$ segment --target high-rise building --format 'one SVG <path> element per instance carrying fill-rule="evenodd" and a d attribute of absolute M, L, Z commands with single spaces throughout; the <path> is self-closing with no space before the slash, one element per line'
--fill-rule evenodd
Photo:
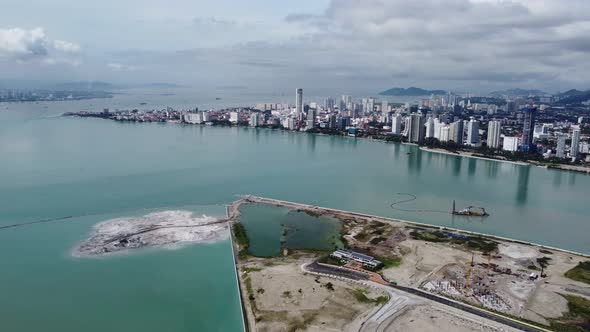
<path fill-rule="evenodd" d="M 433 138 L 435 135 L 435 125 L 434 121 L 432 117 L 429 117 L 426 122 L 425 125 L 425 138 Z"/>
<path fill-rule="evenodd" d="M 301 88 L 297 88 L 296 91 L 296 114 L 297 118 L 302 119 L 303 117 L 303 110 L 304 112 L 303 105 L 303 89 Z"/>
<path fill-rule="evenodd" d="M 503 140 L 503 150 L 513 152 L 518 151 L 518 137 L 509 137 L 505 136 Z"/>
<path fill-rule="evenodd" d="M 566 139 L 566 135 L 559 133 L 557 137 L 556 157 L 561 158 L 565 158 L 565 151 Z"/>
<path fill-rule="evenodd" d="M 333 98 L 329 97 L 324 100 L 324 108 L 327 110 L 333 110 L 335 107 L 335 100 Z"/>
<path fill-rule="evenodd" d="M 440 142 L 441 138 L 441 132 L 442 124 L 438 118 L 436 118 L 433 120 L 434 124 L 434 138 L 439 140 Z M 447 139 L 448 141 L 448 138 Z"/>
<path fill-rule="evenodd" d="M 570 157 L 575 158 L 576 158 L 579 153 L 580 137 L 580 128 L 574 128 L 574 129 L 572 133 L 572 137 L 570 151 Z"/>
<path fill-rule="evenodd" d="M 454 122 L 450 125 L 449 136 L 449 141 L 452 141 L 459 145 L 463 145 L 464 132 L 464 128 L 463 121 L 459 120 Z"/>
<path fill-rule="evenodd" d="M 476 120 L 472 117 L 468 123 L 467 126 L 467 145 L 474 146 L 479 146 L 480 142 L 479 135 L 479 121 Z"/>
<path fill-rule="evenodd" d="M 501 122 L 499 121 L 491 121 L 488 123 L 487 144 L 488 147 L 496 149 L 500 147 Z"/>
<path fill-rule="evenodd" d="M 425 134 L 425 121 L 424 116 L 420 113 L 412 113 L 409 118 L 409 122 L 408 138 L 409 142 L 421 144 L 424 140 Z"/>
<path fill-rule="evenodd" d="M 388 101 L 384 99 L 381 104 L 381 112 L 384 112 L 382 113 L 388 112 Z"/>
<path fill-rule="evenodd" d="M 306 130 L 313 129 L 315 128 L 316 113 L 315 109 L 309 109 L 308 112 L 306 119 Z"/>
<path fill-rule="evenodd" d="M 403 120 L 400 114 L 398 113 L 396 113 L 392 118 L 392 134 L 398 135 L 401 134 L 401 125 Z"/>
<path fill-rule="evenodd" d="M 523 109 L 524 119 L 522 139 L 522 143 L 521 147 L 523 152 L 533 152 L 535 149 L 533 142 L 534 129 L 536 114 L 536 108 L 530 106 Z"/>
<path fill-rule="evenodd" d="M 448 125 L 441 125 L 440 130 L 439 140 L 442 142 L 448 142 L 450 138 L 449 133 L 450 135 L 450 126 Z"/>
<path fill-rule="evenodd" d="M 260 113 L 254 112 L 250 115 L 250 126 L 255 127 L 259 126 L 260 125 L 259 114 Z"/>
<path fill-rule="evenodd" d="M 230 117 L 229 121 L 233 123 L 237 123 L 239 120 L 239 113 L 237 112 L 230 112 Z"/>

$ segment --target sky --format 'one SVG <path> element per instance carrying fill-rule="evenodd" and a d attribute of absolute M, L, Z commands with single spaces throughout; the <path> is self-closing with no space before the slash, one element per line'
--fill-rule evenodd
<path fill-rule="evenodd" d="M 551 92 L 564 91 L 571 88 L 590 89 L 590 0 L 285 0 L 213 1 L 191 0 L 96 0 L 0 0 L 0 79 L 77 81 L 96 80 L 118 83 L 173 83 L 198 87 L 243 87 L 267 89 L 318 88 L 332 87 L 348 94 L 357 89 L 380 91 L 393 87 L 413 86 L 468 92 L 483 92 L 515 87 L 540 89 Z"/>

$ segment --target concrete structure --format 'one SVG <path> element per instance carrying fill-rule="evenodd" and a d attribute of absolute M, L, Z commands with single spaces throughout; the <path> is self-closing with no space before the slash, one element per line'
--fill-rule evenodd
<path fill-rule="evenodd" d="M 450 139 L 450 126 L 448 125 L 442 125 L 440 128 L 440 134 L 438 139 L 442 142 L 448 142 Z"/>
<path fill-rule="evenodd" d="M 237 123 L 239 120 L 239 113 L 237 112 L 230 112 L 230 117 L 229 121 L 233 123 Z"/>
<path fill-rule="evenodd" d="M 561 158 L 565 158 L 565 151 L 566 139 L 566 135 L 559 133 L 561 134 L 558 134 L 557 144 L 556 151 L 556 157 Z"/>
<path fill-rule="evenodd" d="M 478 146 L 480 145 L 479 132 L 479 121 L 476 120 L 472 117 L 468 123 L 467 126 L 467 145 L 474 146 Z"/>
<path fill-rule="evenodd" d="M 202 118 L 202 114 L 201 112 L 197 112 L 195 113 L 188 113 L 184 115 L 184 121 L 185 123 L 194 124 L 199 124 L 203 122 Z"/>
<path fill-rule="evenodd" d="M 396 113 L 392 118 L 392 134 L 399 135 L 401 134 L 401 125 L 403 120 L 400 114 L 398 113 Z"/>
<path fill-rule="evenodd" d="M 579 153 L 580 139 L 580 128 L 578 127 L 574 129 L 572 133 L 572 138 L 570 150 L 570 157 L 575 158 L 577 157 Z"/>
<path fill-rule="evenodd" d="M 425 134 L 425 123 L 424 125 L 425 120 L 421 113 L 412 113 L 409 118 L 408 125 L 408 129 L 407 134 L 409 142 L 421 144 L 424 140 Z"/>
<path fill-rule="evenodd" d="M 373 269 L 378 267 L 383 264 L 371 256 L 366 255 L 352 251 L 344 249 L 340 249 L 335 251 L 329 256 L 339 259 L 344 262 L 354 261 L 362 264 L 362 265 Z"/>
<path fill-rule="evenodd" d="M 533 145 L 534 128 L 537 109 L 529 106 L 523 109 L 524 119 L 523 130 L 522 143 L 521 147 L 522 151 L 527 152 L 533 152 L 535 148 Z"/>
<path fill-rule="evenodd" d="M 303 116 L 303 89 L 301 88 L 297 88 L 296 91 L 296 115 L 298 119 L 302 118 Z"/>
<path fill-rule="evenodd" d="M 432 117 L 429 117 L 426 122 L 425 127 L 426 125 L 425 132 L 425 138 L 434 138 L 435 136 L 435 123 Z"/>
<path fill-rule="evenodd" d="M 496 149 L 500 147 L 500 143 L 501 125 L 500 121 L 490 121 L 488 124 L 487 146 Z"/>
<path fill-rule="evenodd" d="M 306 121 L 306 130 L 313 129 L 317 126 L 315 126 L 316 114 L 316 110 L 314 109 L 309 109 L 307 114 Z"/>
<path fill-rule="evenodd" d="M 256 112 L 253 112 L 250 117 L 250 126 L 255 127 L 259 126 L 260 124 L 260 114 Z"/>
<path fill-rule="evenodd" d="M 454 122 L 450 125 L 449 137 L 449 141 L 453 141 L 459 145 L 463 145 L 464 131 L 464 127 L 462 119 Z"/>
<path fill-rule="evenodd" d="M 519 142 L 518 137 L 504 137 L 503 142 L 503 150 L 513 152 L 518 151 Z"/>

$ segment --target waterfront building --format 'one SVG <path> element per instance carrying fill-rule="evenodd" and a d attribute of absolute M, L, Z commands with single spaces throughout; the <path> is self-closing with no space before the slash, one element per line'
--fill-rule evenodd
<path fill-rule="evenodd" d="M 194 113 L 188 113 L 184 114 L 184 121 L 185 123 L 194 124 L 199 124 L 203 122 L 202 119 L 201 112 L 198 112 Z"/>
<path fill-rule="evenodd" d="M 239 113 L 237 112 L 230 112 L 230 117 L 229 121 L 233 123 L 235 123 L 239 122 Z"/>
<path fill-rule="evenodd" d="M 253 112 L 250 116 L 250 126 L 255 127 L 259 126 L 260 124 L 259 117 L 259 113 L 255 112 Z"/>
<path fill-rule="evenodd" d="M 425 138 L 431 138 L 435 137 L 435 125 L 434 121 L 432 117 L 429 117 L 426 122 L 425 127 L 426 125 L 425 132 Z"/>
<path fill-rule="evenodd" d="M 382 265 L 382 262 L 379 261 L 370 256 L 349 250 L 343 249 L 339 249 L 335 251 L 329 256 L 339 259 L 343 262 L 355 261 L 361 264 L 366 267 L 374 269 Z"/>
<path fill-rule="evenodd" d="M 303 110 L 304 112 L 303 105 L 303 89 L 301 88 L 297 88 L 296 91 L 296 114 L 297 118 L 302 119 L 303 117 Z"/>
<path fill-rule="evenodd" d="M 401 125 L 403 120 L 400 114 L 398 113 L 396 113 L 392 118 L 392 134 L 399 135 L 401 134 Z"/>
<path fill-rule="evenodd" d="M 559 133 L 557 136 L 556 156 L 556 157 L 561 158 L 565 158 L 565 157 L 566 135 Z"/>
<path fill-rule="evenodd" d="M 533 141 L 535 120 L 536 116 L 536 108 L 530 106 L 523 109 L 524 118 L 523 119 L 524 123 L 523 126 L 522 143 L 521 147 L 522 151 L 527 152 L 533 152 L 534 150 Z"/>
<path fill-rule="evenodd" d="M 205 122 L 209 122 L 210 120 L 210 113 L 206 111 L 202 112 L 202 121 Z"/>
<path fill-rule="evenodd" d="M 315 128 L 316 112 L 316 110 L 314 109 L 309 109 L 308 112 L 306 119 L 306 130 L 313 129 Z"/>
<path fill-rule="evenodd" d="M 579 153 L 580 139 L 580 129 L 579 127 L 575 127 L 572 133 L 572 137 L 570 151 L 570 157 L 575 158 L 577 157 Z"/>
<path fill-rule="evenodd" d="M 503 150 L 513 152 L 518 151 L 519 142 L 518 137 L 509 137 L 505 136 L 503 140 Z"/>
<path fill-rule="evenodd" d="M 441 139 L 441 134 L 442 124 L 438 118 L 436 118 L 433 120 L 434 124 L 434 138 L 440 141 Z"/>
<path fill-rule="evenodd" d="M 487 147 L 496 149 L 500 147 L 500 143 L 501 125 L 500 121 L 490 121 L 488 124 Z"/>
<path fill-rule="evenodd" d="M 448 125 L 441 125 L 440 129 L 439 140 L 439 141 L 444 142 L 448 142 L 450 139 L 450 126 Z"/>
<path fill-rule="evenodd" d="M 409 117 L 408 126 L 408 130 L 407 134 L 409 142 L 421 144 L 424 140 L 425 134 L 425 121 L 424 116 L 420 113 L 412 113 Z"/>
<path fill-rule="evenodd" d="M 480 142 L 479 137 L 479 121 L 475 120 L 473 116 L 467 124 L 467 145 L 474 146 L 479 146 Z"/>
<path fill-rule="evenodd" d="M 462 120 L 459 120 L 454 122 L 450 125 L 449 134 L 449 141 L 452 141 L 459 145 L 463 145 L 464 131 L 464 125 Z"/>

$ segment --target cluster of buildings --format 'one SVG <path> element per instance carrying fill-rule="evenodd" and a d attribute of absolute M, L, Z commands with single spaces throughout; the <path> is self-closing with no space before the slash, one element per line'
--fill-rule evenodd
<path fill-rule="evenodd" d="M 226 125 L 279 128 L 287 130 L 317 132 L 332 134 L 390 139 L 434 147 L 470 149 L 501 154 L 507 152 L 537 153 L 549 159 L 578 161 L 588 157 L 590 148 L 588 135 L 590 111 L 589 107 L 573 109 L 544 103 L 548 97 L 523 98 L 515 97 L 502 99 L 486 97 L 462 96 L 456 94 L 434 95 L 415 103 L 394 103 L 386 98 L 362 98 L 356 99 L 349 95 L 343 95 L 339 98 L 327 97 L 322 103 L 314 102 L 305 103 L 303 89 L 297 88 L 295 92 L 295 104 L 279 103 L 261 103 L 253 107 L 242 107 L 203 111 L 198 109 L 186 110 L 167 109 L 142 111 L 138 110 L 109 112 L 107 108 L 103 113 L 92 115 L 122 121 L 137 121 L 180 122 L 190 124 Z M 75 115 L 90 116 L 81 112 Z"/>

